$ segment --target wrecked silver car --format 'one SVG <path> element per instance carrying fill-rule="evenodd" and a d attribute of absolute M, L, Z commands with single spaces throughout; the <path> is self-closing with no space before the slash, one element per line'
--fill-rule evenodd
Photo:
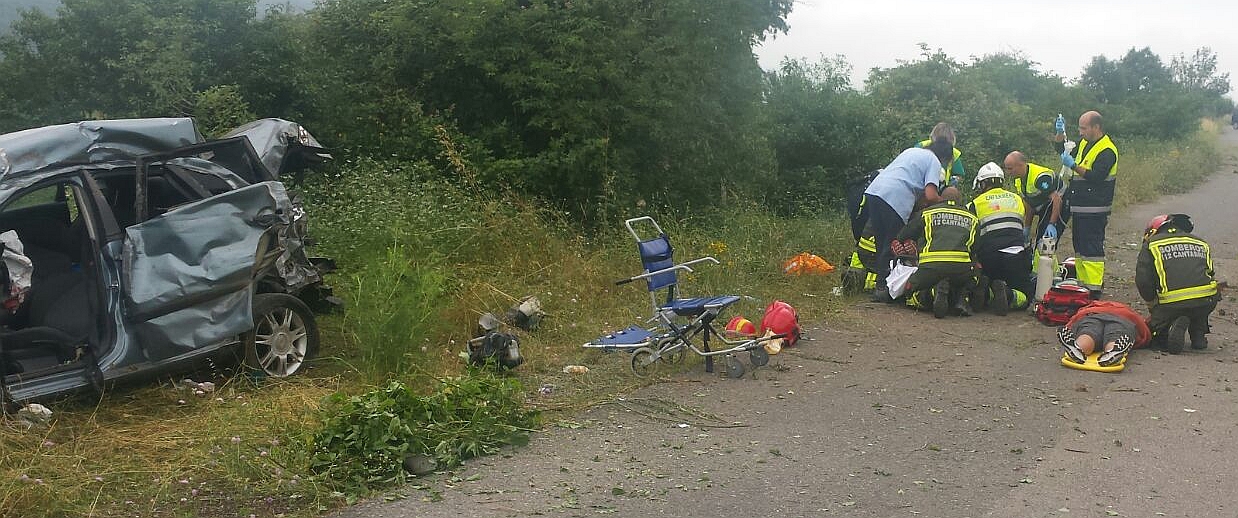
<path fill-rule="evenodd" d="M 242 352 L 248 365 L 270 376 L 291 376 L 317 351 L 319 339 L 313 309 L 324 309 L 336 301 L 321 280 L 330 262 L 307 257 L 304 211 L 279 180 L 281 174 L 297 175 L 306 167 L 330 158 L 320 144 L 299 124 L 270 118 L 247 124 L 216 140 L 204 140 L 189 117 L 79 122 L 0 135 L 0 271 L 0 395 L 11 402 L 39 398 L 84 388 L 101 389 L 106 383 L 130 376 L 160 372 L 221 353 Z"/>

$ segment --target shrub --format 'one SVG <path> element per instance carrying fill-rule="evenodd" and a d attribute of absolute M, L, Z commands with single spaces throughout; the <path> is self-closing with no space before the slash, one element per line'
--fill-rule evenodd
<path fill-rule="evenodd" d="M 405 481 L 408 476 L 403 467 L 404 459 L 414 455 L 425 455 L 435 460 L 439 466 L 452 466 L 472 457 L 496 453 L 503 445 L 521 445 L 527 443 L 529 433 L 537 423 L 537 411 L 524 408 L 521 385 L 517 380 L 479 371 L 462 376 L 444 379 L 437 391 L 427 396 L 419 396 L 397 380 L 358 396 L 333 395 L 324 407 L 324 422 L 313 438 L 313 457 L 310 463 L 311 470 L 345 493 L 356 494 L 375 488 Z"/>

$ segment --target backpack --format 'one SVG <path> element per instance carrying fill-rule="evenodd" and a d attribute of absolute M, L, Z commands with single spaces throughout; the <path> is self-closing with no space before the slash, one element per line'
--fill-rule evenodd
<path fill-rule="evenodd" d="M 771 331 L 775 334 L 786 334 L 783 344 L 788 347 L 795 345 L 801 335 L 797 312 L 793 307 L 783 301 L 775 300 L 766 307 L 761 324 L 760 333 L 764 335 L 766 331 Z"/>
<path fill-rule="evenodd" d="M 1046 292 L 1042 301 L 1038 302 L 1035 309 L 1035 317 L 1045 325 L 1056 326 L 1065 325 L 1078 310 L 1092 302 L 1090 290 L 1080 285 L 1072 283 L 1060 283 L 1055 285 Z"/>

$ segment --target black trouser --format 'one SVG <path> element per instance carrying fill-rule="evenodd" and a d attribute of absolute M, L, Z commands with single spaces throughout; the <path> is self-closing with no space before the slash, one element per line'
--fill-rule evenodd
<path fill-rule="evenodd" d="M 1203 339 L 1210 329 L 1208 321 L 1209 316 L 1216 306 L 1217 302 L 1216 297 L 1208 297 L 1206 301 L 1192 300 L 1166 304 L 1157 304 L 1151 307 L 1148 325 L 1153 335 L 1153 343 L 1163 347 L 1166 338 L 1168 329 L 1178 317 L 1184 316 L 1191 320 L 1188 329 L 1191 342 L 1195 343 Z"/>
<path fill-rule="evenodd" d="M 972 262 L 930 262 L 920 264 L 908 281 L 908 285 L 905 292 L 909 295 L 916 292 L 922 292 L 918 298 L 922 301 L 932 300 L 937 294 L 928 293 L 943 279 L 948 280 L 950 289 L 950 303 L 957 303 L 960 297 L 966 295 L 974 285 L 975 277 Z"/>
<path fill-rule="evenodd" d="M 877 290 L 884 291 L 886 287 L 886 280 L 891 268 L 890 264 L 895 256 L 890 248 L 890 244 L 906 224 L 901 217 L 888 203 L 876 196 L 866 194 L 861 212 L 867 213 L 867 222 L 872 225 L 877 252 L 876 262 L 877 284 Z"/>
<path fill-rule="evenodd" d="M 1009 288 L 1019 291 L 1030 297 L 1034 294 L 1035 286 L 1031 278 L 1029 267 L 1031 260 L 1031 252 L 1025 248 L 1017 254 L 1010 254 L 995 250 L 979 253 L 977 258 L 982 268 L 983 274 L 991 280 L 1002 279 Z"/>

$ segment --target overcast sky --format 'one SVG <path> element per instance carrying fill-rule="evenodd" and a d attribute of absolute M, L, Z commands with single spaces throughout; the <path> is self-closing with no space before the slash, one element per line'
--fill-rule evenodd
<path fill-rule="evenodd" d="M 1073 81 L 1095 54 L 1118 59 L 1131 47 L 1149 47 L 1167 64 L 1177 54 L 1192 55 L 1197 48 L 1208 46 L 1218 55 L 1218 72 L 1229 72 L 1231 85 L 1238 86 L 1238 1 L 1158 0 L 1071 2 L 1056 0 L 1021 1 L 935 0 L 921 1 L 863 0 L 798 0 L 788 18 L 789 32 L 769 39 L 755 51 L 763 68 L 774 68 L 784 57 L 817 59 L 821 56 L 843 55 L 853 67 L 853 86 L 861 88 L 870 68 L 896 66 L 899 60 L 914 60 L 921 54 L 917 44 L 923 42 L 933 49 L 939 48 L 959 61 L 1000 51 L 1019 51 L 1027 58 L 1040 64 L 1039 68 Z"/>

